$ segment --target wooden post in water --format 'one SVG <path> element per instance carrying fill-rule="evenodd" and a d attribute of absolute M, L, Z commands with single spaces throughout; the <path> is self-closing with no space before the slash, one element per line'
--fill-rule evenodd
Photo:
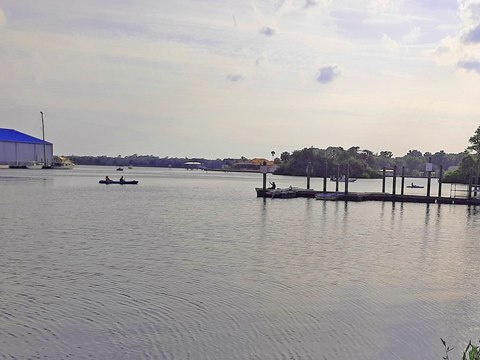
<path fill-rule="evenodd" d="M 440 165 L 439 173 L 438 184 L 438 197 L 440 198 L 442 195 L 442 189 L 443 171 L 443 165 Z"/>
<path fill-rule="evenodd" d="M 337 165 L 337 169 L 336 184 L 336 190 L 334 191 L 338 192 L 339 190 L 339 186 L 340 170 L 340 165 Z"/>
<path fill-rule="evenodd" d="M 468 187 L 468 199 L 470 200 L 472 197 L 472 184 L 473 180 L 474 172 L 473 168 L 472 168 L 470 173 Z M 476 191 L 474 194 L 475 198 L 476 196 Z"/>
<path fill-rule="evenodd" d="M 348 163 L 346 167 L 345 182 L 345 195 L 348 195 L 348 191 L 349 175 L 349 165 Z"/>
<path fill-rule="evenodd" d="M 427 172 L 427 197 L 430 197 L 431 183 L 431 173 L 432 171 L 430 167 L 431 165 L 431 157 L 429 157 L 429 161 L 428 168 L 426 168 Z"/>
<path fill-rule="evenodd" d="M 267 176 L 267 172 L 268 171 L 264 170 L 263 175 L 263 197 L 266 198 L 266 188 Z M 265 167 L 266 167 L 266 163 L 264 160 L 263 165 Z"/>
<path fill-rule="evenodd" d="M 405 166 L 402 166 L 401 181 L 401 195 L 404 195 L 404 191 L 405 177 Z"/>
<path fill-rule="evenodd" d="M 387 168 L 383 167 L 382 172 L 382 193 L 385 193 L 386 175 L 386 169 Z"/>
<path fill-rule="evenodd" d="M 393 173 L 392 190 L 392 194 L 395 195 L 396 195 L 396 177 L 397 165 L 395 165 L 393 169 Z"/>
<path fill-rule="evenodd" d="M 328 165 L 326 160 L 325 163 L 325 167 L 323 183 L 323 192 L 326 193 L 327 191 L 327 177 Z"/>
<path fill-rule="evenodd" d="M 306 171 L 307 173 L 307 189 L 310 189 L 310 182 L 312 167 L 311 162 L 308 162 Z"/>

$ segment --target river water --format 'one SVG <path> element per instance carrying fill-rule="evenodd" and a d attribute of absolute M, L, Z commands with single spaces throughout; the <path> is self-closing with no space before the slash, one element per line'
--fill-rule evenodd
<path fill-rule="evenodd" d="M 144 168 L 126 170 L 122 173 L 126 178 L 139 180 L 139 185 L 99 185 L 98 180 L 108 175 L 115 179 L 121 174 L 109 167 L 78 167 L 73 170 L 0 170 L 0 268 L 0 359 L 379 359 L 441 359 L 444 354 L 440 337 L 456 348 L 449 358 L 460 358 L 461 350 L 470 339 L 476 342 L 480 338 L 479 255 L 480 212 L 476 208 L 458 205 L 364 202 L 359 203 L 327 202 L 310 199 L 258 199 L 253 188 L 261 185 L 261 175 Z M 350 185 L 350 190 L 381 191 L 381 180 L 360 180 Z M 270 176 L 280 186 L 305 186 L 305 178 Z M 312 179 L 312 187 L 322 189 L 321 180 Z"/>

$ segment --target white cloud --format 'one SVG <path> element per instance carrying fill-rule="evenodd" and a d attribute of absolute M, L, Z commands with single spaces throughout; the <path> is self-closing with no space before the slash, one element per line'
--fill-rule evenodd
<path fill-rule="evenodd" d="M 405 41 L 409 43 L 415 42 L 416 41 L 421 37 L 422 33 L 421 29 L 419 26 L 415 26 L 409 33 L 405 38 Z"/>
<path fill-rule="evenodd" d="M 371 0 L 369 5 L 370 9 L 371 10 L 376 13 L 380 13 L 393 11 L 397 9 L 399 5 L 398 0 Z"/>
<path fill-rule="evenodd" d="M 390 51 L 398 51 L 400 50 L 400 46 L 396 41 L 391 38 L 386 34 L 384 34 L 381 41 L 384 48 Z"/>
<path fill-rule="evenodd" d="M 432 54 L 435 60 L 441 65 L 455 66 L 455 67 L 469 71 L 479 72 L 479 63 L 477 59 L 480 59 L 480 52 L 477 45 L 480 43 L 480 0 L 459 0 L 459 16 L 461 20 L 460 29 L 456 36 L 448 36 L 441 41 L 438 48 Z"/>

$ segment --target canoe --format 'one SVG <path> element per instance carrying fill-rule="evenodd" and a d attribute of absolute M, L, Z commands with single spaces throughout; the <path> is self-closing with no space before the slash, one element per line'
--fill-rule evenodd
<path fill-rule="evenodd" d="M 424 186 L 418 185 L 409 185 L 405 187 L 409 188 L 424 188 Z"/>
<path fill-rule="evenodd" d="M 100 180 L 99 183 L 102 184 L 119 184 L 123 185 L 134 184 L 138 184 L 138 181 L 134 180 L 130 181 L 123 181 L 123 182 L 112 180 L 108 181 L 104 180 Z"/>

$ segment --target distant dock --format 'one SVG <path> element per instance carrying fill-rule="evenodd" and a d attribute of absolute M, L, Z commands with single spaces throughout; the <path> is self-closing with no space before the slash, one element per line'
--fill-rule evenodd
<path fill-rule="evenodd" d="M 471 177 L 467 190 L 456 190 L 456 192 L 463 192 L 462 196 L 446 197 L 442 195 L 442 190 L 443 170 L 441 165 L 438 180 L 439 186 L 437 195 L 431 194 L 431 167 L 428 168 L 427 177 L 426 195 L 405 195 L 404 188 L 423 188 L 423 186 L 416 186 L 412 183 L 410 186 L 405 186 L 405 168 L 402 166 L 401 174 L 398 178 L 401 182 L 400 187 L 400 194 L 396 193 L 397 189 L 397 167 L 395 166 L 392 172 L 392 193 L 386 192 L 386 168 L 383 168 L 382 185 L 382 192 L 350 192 L 348 188 L 349 182 L 349 171 L 347 165 L 347 171 L 341 182 L 338 175 L 335 180 L 336 184 L 335 191 L 327 191 L 327 176 L 325 175 L 323 179 L 323 190 L 319 191 L 310 188 L 311 166 L 309 163 L 306 170 L 307 180 L 307 188 L 301 188 L 293 187 L 278 189 L 266 188 L 266 172 L 263 173 L 263 187 L 259 188 L 255 188 L 257 197 L 268 198 L 316 198 L 317 200 L 334 201 L 350 201 L 354 202 L 371 201 L 394 202 L 427 203 L 469 205 L 480 205 L 480 184 L 475 184 L 475 179 Z M 339 191 L 339 182 L 344 183 L 344 191 Z"/>
<path fill-rule="evenodd" d="M 446 197 L 415 195 L 400 195 L 376 192 L 361 193 L 357 192 L 350 192 L 346 194 L 343 192 L 326 192 L 309 189 L 297 188 L 277 189 L 274 191 L 268 189 L 265 191 L 261 188 L 256 188 L 257 197 L 280 198 L 316 198 L 317 200 L 334 201 L 348 201 L 355 202 L 372 201 L 395 202 L 424 203 L 450 204 L 467 205 L 480 205 L 480 199 L 474 198 Z"/>

